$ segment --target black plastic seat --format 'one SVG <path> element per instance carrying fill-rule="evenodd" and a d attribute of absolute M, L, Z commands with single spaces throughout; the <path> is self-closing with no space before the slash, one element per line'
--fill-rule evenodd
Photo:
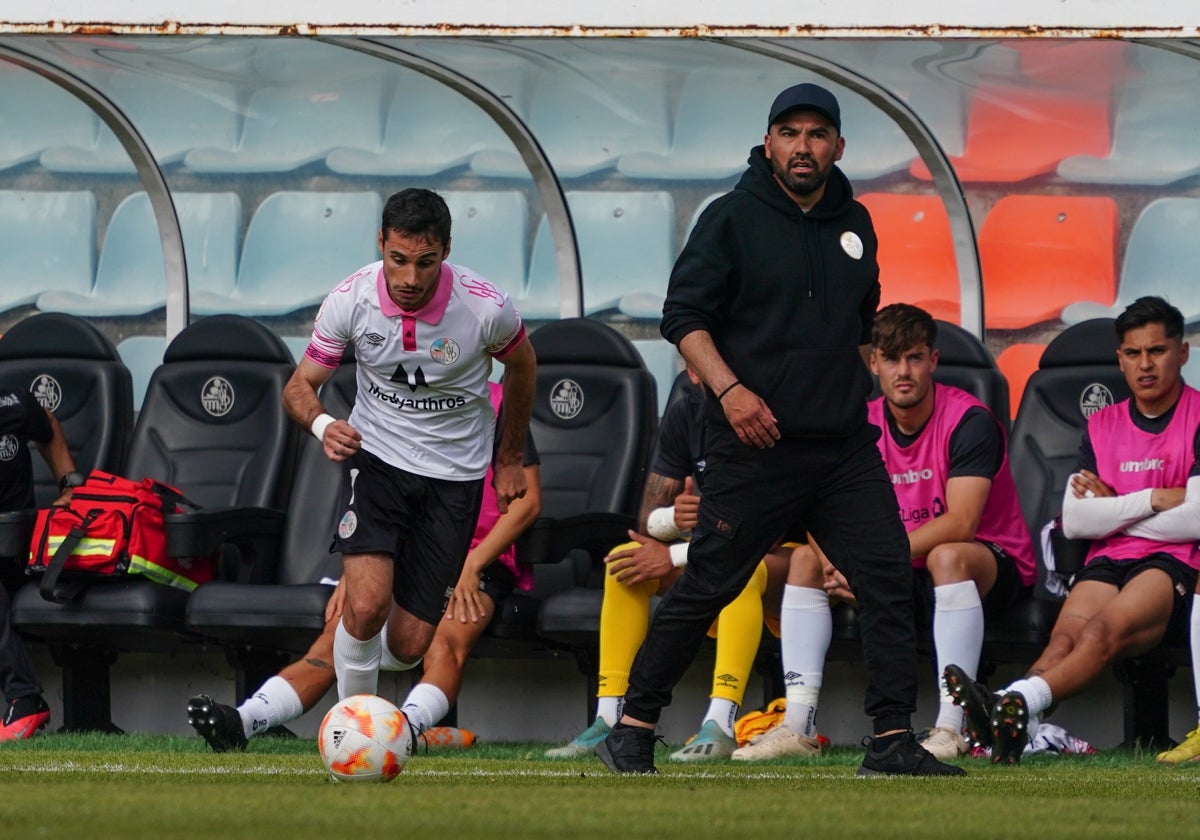
<path fill-rule="evenodd" d="M 188 600 L 185 625 L 193 633 L 221 644 L 236 672 L 236 696 L 239 701 L 298 654 L 304 653 L 325 627 L 324 610 L 334 587 L 319 582 L 323 579 L 339 579 L 342 573 L 341 554 L 330 552 L 342 477 L 340 467 L 325 456 L 321 443 L 311 435 L 303 435 L 282 540 L 273 563 L 276 572 L 272 582 L 250 583 L 223 580 L 201 585 Z M 356 395 L 356 364 L 349 354 L 321 390 L 322 405 L 333 417 L 348 418 Z"/>
<path fill-rule="evenodd" d="M 167 347 L 162 364 L 153 374 L 131 439 L 127 463 L 120 473 L 136 480 L 149 476 L 177 487 L 205 510 L 167 516 L 168 553 L 175 557 L 220 556 L 219 575 L 243 580 L 270 579 L 271 546 L 278 540 L 290 486 L 297 431 L 282 407 L 282 390 L 294 367 L 289 350 L 278 336 L 252 319 L 230 315 L 201 319 L 184 330 Z M 88 585 L 74 600 L 61 604 L 44 600 L 33 583 L 20 588 L 13 601 L 13 623 L 22 633 L 48 643 L 56 660 L 64 669 L 64 729 L 111 729 L 108 666 L 121 651 L 168 652 L 196 639 L 184 632 L 183 621 L 188 592 L 133 577 Z"/>
<path fill-rule="evenodd" d="M 0 389 L 28 390 L 57 417 L 78 470 L 86 473 L 93 468 L 115 473 L 123 466 L 133 422 L 132 381 L 112 342 L 89 322 L 64 314 L 36 314 L 12 326 L 0 339 Z M 35 517 L 35 510 L 0 513 L 0 559 L 6 579 L 14 579 L 26 560 Z M 36 504 L 47 507 L 60 493 L 49 467 L 41 457 L 33 457 Z"/>

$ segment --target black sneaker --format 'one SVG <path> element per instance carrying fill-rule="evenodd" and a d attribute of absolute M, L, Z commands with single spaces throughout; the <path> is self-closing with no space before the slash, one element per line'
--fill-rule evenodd
<path fill-rule="evenodd" d="M 657 774 L 658 771 L 654 764 L 654 753 L 655 745 L 660 739 L 654 729 L 617 723 L 603 741 L 599 742 L 595 748 L 596 753 L 607 768 L 614 773 L 631 774 Z"/>
<path fill-rule="evenodd" d="M 1017 691 L 1007 691 L 996 700 L 991 717 L 991 727 L 993 743 L 991 760 L 993 764 L 1018 765 L 1029 739 L 1029 719 L 1027 703 L 1024 695 Z"/>
<path fill-rule="evenodd" d="M 911 730 L 888 739 L 891 743 L 883 749 L 876 750 L 877 738 L 864 738 L 863 745 L 867 750 L 862 763 L 855 775 L 861 776 L 890 775 L 931 776 L 952 776 L 965 775 L 965 771 L 960 767 L 941 762 L 917 743 L 914 733 Z"/>
<path fill-rule="evenodd" d="M 214 752 L 241 751 L 245 749 L 247 742 L 241 717 L 235 708 L 215 702 L 211 697 L 201 693 L 190 700 L 187 707 L 189 724 L 205 739 Z"/>
<path fill-rule="evenodd" d="M 991 713 L 997 697 L 982 684 L 969 677 L 963 669 L 956 665 L 951 664 L 946 667 L 943 677 L 949 694 L 955 704 L 964 710 L 964 729 L 973 746 L 987 749 L 992 747 L 992 728 Z"/>

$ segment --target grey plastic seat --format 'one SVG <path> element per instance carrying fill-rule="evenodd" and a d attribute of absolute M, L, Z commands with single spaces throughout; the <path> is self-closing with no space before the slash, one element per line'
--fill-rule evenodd
<path fill-rule="evenodd" d="M 92 287 L 96 266 L 96 199 L 91 191 L 16 191 L 0 191 L 0 278 L 6 278 L 0 285 L 0 311 L 35 302 L 40 294 L 53 289 L 80 294 L 87 293 Z"/>
<path fill-rule="evenodd" d="M 131 316 L 144 314 L 166 305 L 166 279 L 160 235 L 146 192 L 137 192 L 126 197 L 116 208 L 106 230 L 92 288 L 85 293 L 53 290 L 42 293 L 35 304 L 41 311 L 66 312 L 83 316 Z M 188 277 L 189 291 L 229 295 L 235 282 L 242 225 L 240 198 L 235 192 L 218 193 L 173 193 L 172 197 L 183 236 Z"/>
<path fill-rule="evenodd" d="M 383 203 L 376 192 L 284 192 L 270 194 L 255 211 L 244 237 L 235 286 L 227 295 L 197 289 L 190 302 L 194 314 L 233 313 L 252 316 L 280 315 L 319 304 L 332 289 L 359 267 L 378 259 L 377 239 Z"/>

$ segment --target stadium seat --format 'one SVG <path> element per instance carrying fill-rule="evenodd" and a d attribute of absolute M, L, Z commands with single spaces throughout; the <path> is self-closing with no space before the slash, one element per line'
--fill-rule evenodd
<path fill-rule="evenodd" d="M 440 192 L 451 213 L 452 225 L 450 262 L 476 271 L 512 296 L 518 295 L 524 286 L 528 262 L 528 204 L 524 193 L 516 191 L 447 191 Z"/>
<path fill-rule="evenodd" d="M 324 610 L 333 587 L 320 582 L 324 579 L 338 580 L 342 575 L 341 554 L 330 551 L 341 483 L 341 467 L 328 459 L 316 438 L 308 434 L 302 438 L 281 544 L 273 563 L 276 572 L 270 582 L 252 583 L 230 580 L 214 581 L 200 586 L 187 601 L 186 626 L 193 633 L 222 645 L 235 669 L 235 695 L 238 703 L 295 656 L 304 653 L 325 627 Z M 322 406 L 335 417 L 349 417 L 356 396 L 356 364 L 351 353 L 321 390 Z"/>
<path fill-rule="evenodd" d="M 139 480 L 146 475 L 173 485 L 204 509 L 167 517 L 167 549 L 176 557 L 219 556 L 219 577 L 258 581 L 272 574 L 267 561 L 281 530 L 299 430 L 282 409 L 282 390 L 293 369 L 289 351 L 274 333 L 248 318 L 228 315 L 202 319 L 185 328 L 167 347 L 163 361 L 153 375 L 133 431 L 123 475 Z M 36 584 L 27 584 L 13 596 L 13 623 L 22 633 L 47 643 L 64 670 L 64 728 L 112 730 L 108 668 L 119 652 L 172 652 L 193 641 L 182 629 L 188 592 L 134 576 L 89 585 L 67 604 L 43 600 Z"/>
<path fill-rule="evenodd" d="M 881 305 L 898 302 L 906 302 L 922 307 L 936 318 L 957 324 L 960 316 L 960 292 L 959 277 L 947 212 L 938 196 L 869 193 L 860 196 L 860 201 L 870 210 L 879 241 L 880 280 L 882 288 Z"/>
<path fill-rule="evenodd" d="M 65 312 L 88 317 L 141 315 L 166 305 L 166 279 L 160 233 L 146 192 L 136 192 L 126 197 L 116 208 L 105 232 L 93 286 L 86 294 L 54 290 L 41 293 L 35 304 L 41 311 Z M 241 204 L 237 193 L 177 193 L 172 197 L 183 236 L 189 291 L 228 295 L 233 291 L 242 227 Z"/>
<path fill-rule="evenodd" d="M 585 319 L 569 319 L 540 326 L 531 336 L 539 359 L 537 394 L 531 427 L 542 461 L 543 514 L 523 542 L 524 557 L 543 561 L 535 570 L 545 581 L 550 571 L 561 571 L 543 564 L 568 557 L 557 565 L 574 570 L 566 585 L 546 594 L 537 615 L 538 634 L 574 651 L 581 671 L 594 689 L 598 635 L 598 596 L 602 591 L 604 569 L 602 558 L 613 545 L 626 540 L 626 528 L 636 524 L 640 496 L 655 432 L 657 411 L 654 381 L 631 342 L 604 324 Z M 569 550 L 585 546 L 589 555 L 569 557 Z"/>
<path fill-rule="evenodd" d="M 1003 349 L 996 360 L 997 366 L 1004 375 L 1009 385 L 1011 411 L 1011 418 L 1015 420 L 1029 377 L 1037 370 L 1041 356 L 1047 345 L 1038 343 L 1015 343 Z"/>
<path fill-rule="evenodd" d="M 35 314 L 11 326 L 0 339 L 0 388 L 29 389 L 43 406 L 56 414 L 78 470 L 85 472 L 97 469 L 117 473 L 124 464 L 133 417 L 131 376 L 110 339 L 89 322 L 67 314 Z M 36 498 L 39 506 L 46 507 L 61 494 L 54 476 L 41 457 L 33 457 Z"/>
<path fill-rule="evenodd" d="M 657 386 L 658 416 L 661 416 L 667 406 L 671 391 L 684 363 L 674 345 L 661 338 L 654 339 L 634 339 L 632 342 L 647 368 L 654 377 Z"/>
<path fill-rule="evenodd" d="M 383 205 L 376 192 L 284 192 L 269 194 L 253 215 L 244 238 L 235 287 L 227 296 L 199 290 L 191 296 L 191 310 L 196 314 L 234 313 L 251 316 L 281 315 L 319 304 L 331 290 L 354 271 L 379 258 L 377 240 Z"/>
<path fill-rule="evenodd" d="M 657 310 L 656 318 L 661 316 L 661 306 L 676 253 L 674 204 L 669 192 L 625 192 L 573 191 L 566 194 L 577 237 L 583 278 L 584 313 L 591 314 L 622 307 L 622 299 L 630 295 L 639 317 L 648 317 L 645 313 Z M 528 279 L 522 294 L 514 296 L 517 307 L 528 320 L 559 318 L 561 299 L 555 249 L 547 220 L 543 217 L 535 237 Z"/>
<path fill-rule="evenodd" d="M 379 144 L 365 146 L 363 138 L 331 150 L 324 160 L 328 169 L 343 175 L 407 176 L 432 175 L 463 166 L 475 156 L 491 153 L 515 155 L 511 141 L 486 112 L 458 93 L 434 80 L 414 72 L 401 76 L 387 109 L 387 117 Z M 517 71 L 492 69 L 483 81 L 519 115 L 523 113 L 524 77 Z M 419 118 L 423 127 L 413 132 L 413 120 Z M 521 175 L 529 175 L 522 164 Z"/>
<path fill-rule="evenodd" d="M 288 172 L 315 162 L 323 162 L 330 151 L 341 146 L 353 146 L 364 138 L 376 138 L 382 135 L 383 88 L 384 79 L 380 74 L 368 77 L 322 81 L 317 76 L 312 83 L 265 86 L 251 93 L 237 142 L 233 148 L 209 147 L 192 148 L 183 158 L 185 166 L 195 173 L 275 173 Z"/>
<path fill-rule="evenodd" d="M 750 148 L 761 143 L 771 99 L 780 90 L 796 83 L 795 70 L 761 71 L 741 71 L 724 67 L 693 70 L 684 81 L 675 113 L 671 147 L 666 153 L 634 152 L 621 156 L 616 169 L 629 178 L 652 178 L 682 180 L 731 179 L 744 172 Z M 873 179 L 904 168 L 916 155 L 911 143 L 892 120 L 856 94 L 838 90 L 844 134 L 855 146 L 839 165 L 850 178 Z"/>
<path fill-rule="evenodd" d="M 37 74 L 3 61 L 0 65 L 0 172 L 37 160 L 44 150 L 51 146 L 66 144 L 86 147 L 94 142 L 101 124 L 95 113 L 71 94 Z"/>
<path fill-rule="evenodd" d="M 111 74 L 102 85 L 103 90 L 138 129 L 160 167 L 179 163 L 187 152 L 194 148 L 233 149 L 237 143 L 244 104 L 242 90 L 238 85 L 192 77 L 181 83 L 146 74 L 128 72 Z M 133 161 L 107 125 L 101 125 L 88 145 L 59 141 L 46 148 L 39 157 L 42 167 L 51 172 L 102 174 L 134 174 Z"/>
<path fill-rule="evenodd" d="M 1195 233 L 1200 227 L 1200 198 L 1162 198 L 1153 201 L 1144 208 L 1135 222 L 1127 243 L 1115 300 L 1111 306 L 1083 301 L 1064 307 L 1062 318 L 1068 325 L 1100 317 L 1115 317 L 1131 302 L 1144 295 L 1161 295 L 1180 309 L 1189 325 L 1200 321 L 1200 287 L 1195 278 L 1196 267 L 1200 260 L 1200 241 Z"/>
<path fill-rule="evenodd" d="M 1117 203 L 1107 196 L 1011 195 L 1001 198 L 984 218 L 978 241 L 983 280 L 985 324 L 990 329 L 1018 329 L 1047 321 L 1057 321 L 1065 307 L 1081 300 L 1110 306 L 1116 294 L 1116 243 L 1119 223 Z"/>
<path fill-rule="evenodd" d="M 1011 84 L 984 80 L 974 89 L 970 109 L 964 155 L 950 159 L 959 179 L 966 182 L 1013 182 L 1052 172 L 1064 158 L 1078 154 L 1105 155 L 1110 145 L 1110 107 L 1107 92 Z M 917 160 L 911 166 L 910 173 L 918 179 L 929 180 L 931 176 L 923 161 Z"/>
<path fill-rule="evenodd" d="M 117 351 L 132 377 L 133 395 L 133 403 L 135 412 L 140 410 L 148 384 L 154 372 L 162 362 L 166 341 L 164 336 L 138 335 L 124 338 L 117 345 Z"/>
<path fill-rule="evenodd" d="M 34 303 L 42 292 L 52 289 L 85 294 L 92 286 L 96 264 L 96 199 L 91 191 L 62 192 L 42 191 L 0 191 L 0 276 L 6 279 L 0 289 L 0 311 Z"/>
<path fill-rule="evenodd" d="M 633 153 L 665 154 L 669 141 L 669 87 L 666 79 L 653 72 L 609 72 L 588 77 L 579 69 L 563 68 L 560 72 L 542 73 L 531 98 L 528 122 L 559 178 L 576 178 L 613 167 L 621 155 Z M 500 146 L 473 156 L 470 163 L 472 172 L 485 177 L 529 177 L 529 169 L 515 150 Z"/>

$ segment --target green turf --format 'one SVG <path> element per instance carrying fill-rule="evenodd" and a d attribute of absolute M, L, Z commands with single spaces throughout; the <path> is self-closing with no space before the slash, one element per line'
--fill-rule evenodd
<path fill-rule="evenodd" d="M 994 767 L 982 760 L 964 760 L 969 775 L 954 779 L 855 778 L 860 751 L 836 748 L 817 761 L 782 760 L 753 764 L 677 765 L 658 753 L 659 777 L 613 777 L 595 760 L 551 761 L 540 757 L 547 745 L 480 745 L 470 750 L 416 755 L 396 782 L 384 785 L 352 785 L 328 780 L 312 741 L 259 738 L 242 754 L 213 755 L 199 738 L 160 736 L 49 735 L 0 747 L 0 837 L 301 838 L 384 837 L 388 838 L 635 837 L 891 838 L 896 837 L 1030 838 L 1200 837 L 1200 766 L 1158 766 L 1150 756 L 1120 752 L 1089 756 L 1036 756 L 1017 768 Z"/>

